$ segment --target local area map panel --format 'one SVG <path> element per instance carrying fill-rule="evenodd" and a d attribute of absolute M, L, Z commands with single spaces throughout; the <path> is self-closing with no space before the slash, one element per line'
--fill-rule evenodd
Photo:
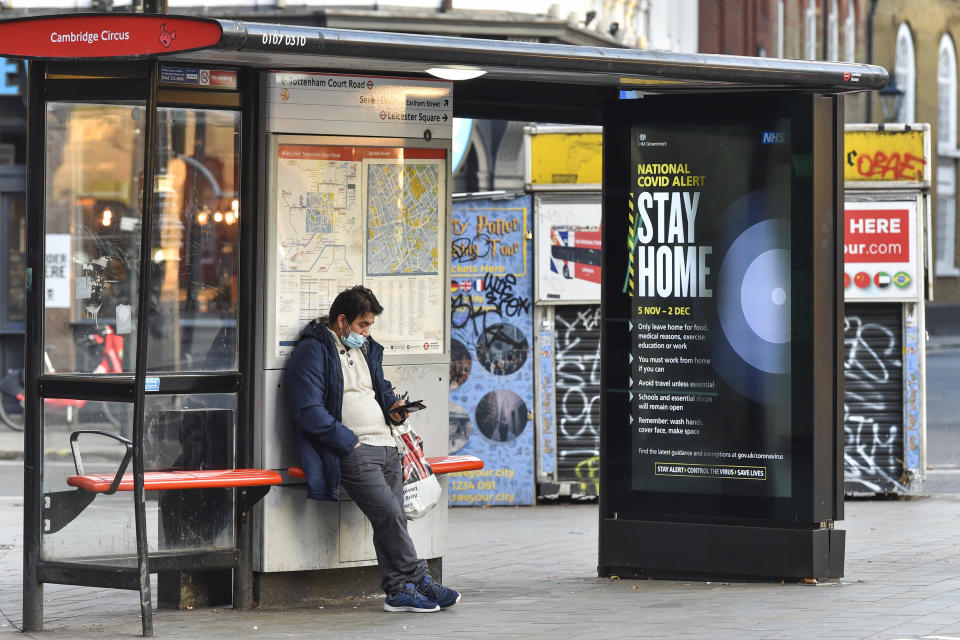
<path fill-rule="evenodd" d="M 372 289 L 385 309 L 371 332 L 389 353 L 426 353 L 443 351 L 443 317 L 426 311 L 442 304 L 445 291 L 440 272 L 440 257 L 444 241 L 444 219 L 441 213 L 445 197 L 445 150 L 341 146 L 280 143 L 277 148 L 276 194 L 277 282 L 275 357 L 282 359 L 290 354 L 305 323 L 326 313 L 337 292 L 360 283 Z"/>

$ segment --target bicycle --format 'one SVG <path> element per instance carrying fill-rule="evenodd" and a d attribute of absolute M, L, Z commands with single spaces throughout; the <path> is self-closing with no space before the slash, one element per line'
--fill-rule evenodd
<path fill-rule="evenodd" d="M 11 372 L 0 381 L 0 421 L 14 431 L 24 431 L 24 387 L 23 370 Z M 96 331 L 85 336 L 89 344 L 102 345 L 103 350 L 100 362 L 92 373 L 123 373 L 122 363 L 124 339 L 116 333 L 112 325 L 105 325 L 102 331 Z M 73 420 L 74 413 L 85 406 L 88 400 L 62 399 L 45 399 L 44 408 L 66 409 L 68 422 Z M 119 429 L 122 425 L 122 421 L 110 408 L 110 403 L 103 403 L 101 411 L 108 422 Z M 49 373 L 56 373 L 48 352 L 52 347 L 46 347 L 44 351 L 44 372 Z M 19 404 L 21 411 L 18 413 L 9 413 L 6 406 L 8 404 Z"/>

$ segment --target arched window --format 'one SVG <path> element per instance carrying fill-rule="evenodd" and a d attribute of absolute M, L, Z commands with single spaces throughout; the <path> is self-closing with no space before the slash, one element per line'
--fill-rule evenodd
<path fill-rule="evenodd" d="M 817 27 L 817 8 L 815 0 L 808 0 L 804 15 L 805 35 L 804 39 L 805 49 L 805 58 L 809 60 L 813 60 L 817 59 L 817 49 L 816 45 Z"/>
<path fill-rule="evenodd" d="M 956 193 L 957 104 L 957 78 L 955 46 L 949 34 L 945 34 L 940 41 L 937 72 L 938 91 L 937 136 L 938 161 L 936 175 L 936 207 L 935 276 L 959 276 L 960 271 L 955 264 Z"/>
<path fill-rule="evenodd" d="M 845 50 L 844 59 L 848 62 L 855 62 L 857 33 L 856 30 L 856 22 L 857 8 L 855 0 L 848 0 L 846 9 L 845 28 L 844 26 L 845 38 L 844 44 Z"/>
<path fill-rule="evenodd" d="M 837 61 L 839 58 L 839 34 L 840 26 L 838 6 L 838 0 L 830 0 L 828 18 L 826 38 L 827 46 L 827 59 L 831 61 Z"/>
<path fill-rule="evenodd" d="M 912 35 L 908 25 L 905 21 L 900 26 L 897 34 L 894 70 L 897 88 L 903 92 L 898 113 L 896 117 L 896 122 L 911 123 L 915 121 L 915 113 L 916 73 L 914 48 Z"/>
<path fill-rule="evenodd" d="M 938 103 L 937 130 L 938 149 L 943 148 L 950 154 L 955 151 L 957 144 L 957 87 L 956 54 L 954 44 L 949 34 L 944 34 L 940 42 L 937 73 L 938 87 Z"/>

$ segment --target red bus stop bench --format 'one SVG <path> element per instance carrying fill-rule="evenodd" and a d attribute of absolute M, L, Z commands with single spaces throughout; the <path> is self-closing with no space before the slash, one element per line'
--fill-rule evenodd
<path fill-rule="evenodd" d="M 57 492 L 45 494 L 46 499 L 44 507 L 45 533 L 52 533 L 60 530 L 79 515 L 99 494 L 111 495 L 119 491 L 134 491 L 133 473 L 125 473 L 133 454 L 132 442 L 118 435 L 100 431 L 76 431 L 71 434 L 70 443 L 76 474 L 67 478 L 67 485 L 77 488 L 72 491 Z M 241 501 L 245 511 L 262 499 L 273 485 L 280 485 L 284 478 L 276 471 L 264 469 L 229 469 L 209 470 L 176 470 L 144 472 L 144 491 L 225 488 L 238 488 L 242 490 Z M 126 450 L 116 474 L 92 474 L 84 473 L 78 441 L 78 437 L 83 434 L 91 434 L 109 437 L 123 444 Z"/>
<path fill-rule="evenodd" d="M 436 475 L 482 469 L 484 465 L 483 460 L 477 457 L 468 455 L 451 455 L 445 456 L 426 457 L 428 462 Z M 305 475 L 301 467 L 290 467 L 287 472 L 289 476 L 300 479 L 305 479 Z"/>

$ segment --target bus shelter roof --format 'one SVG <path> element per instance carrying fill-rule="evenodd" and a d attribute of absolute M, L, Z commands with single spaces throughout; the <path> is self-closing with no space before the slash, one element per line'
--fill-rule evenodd
<path fill-rule="evenodd" d="M 680 91 L 791 90 L 832 93 L 883 88 L 889 75 L 883 67 L 854 63 L 793 60 L 510 41 L 337 29 L 226 20 L 218 20 L 223 33 L 215 47 L 172 56 L 179 59 L 197 62 L 275 68 L 361 72 L 423 73 L 438 67 L 482 71 L 484 80 L 555 83 L 615 87 L 653 93 Z"/>
<path fill-rule="evenodd" d="M 430 74 L 452 80 L 452 71 L 478 77 L 457 84 L 457 115 L 588 124 L 603 122 L 603 106 L 616 90 L 633 92 L 629 97 L 668 93 L 687 93 L 703 98 L 709 94 L 750 91 L 784 91 L 810 93 L 840 93 L 883 88 L 889 75 L 883 67 L 862 64 L 655 51 L 622 48 L 494 40 L 405 33 L 366 31 L 172 15 L 110 13 L 57 15 L 0 20 L 0 56 L 99 64 L 116 60 L 157 59 L 195 64 L 298 71 L 351 73 L 355 75 Z"/>

